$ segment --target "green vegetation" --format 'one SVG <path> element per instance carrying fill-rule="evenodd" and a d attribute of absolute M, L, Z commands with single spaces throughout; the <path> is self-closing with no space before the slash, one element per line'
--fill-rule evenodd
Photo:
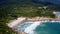
<path fill-rule="evenodd" d="M 21 4 L 11 4 L 0 6 L 0 34 L 10 34 L 15 33 L 12 29 L 7 26 L 6 23 L 8 23 L 8 21 L 14 19 L 14 16 L 20 16 L 18 17 L 22 16 L 27 17 L 31 17 L 40 16 L 41 18 L 41 16 L 45 17 L 49 17 L 54 18 L 56 16 L 51 12 L 56 9 L 57 10 L 55 6 L 49 6 L 45 9 L 43 8 L 39 8 L 37 7 L 42 7 L 42 5 L 36 4 L 27 3 L 23 3 Z M 7 31 L 9 32 L 6 32 Z"/>
<path fill-rule="evenodd" d="M 13 34 L 14 33 L 15 34 L 15 32 L 5 24 L 2 22 L 0 22 L 0 34 Z"/>
<path fill-rule="evenodd" d="M 6 7 L 1 7 L 0 10 L 0 34 L 14 34 L 15 32 L 5 24 L 9 22 L 7 21 L 14 19 L 12 17 L 8 15 L 8 11 L 9 12 L 6 8 L 5 10 Z"/>

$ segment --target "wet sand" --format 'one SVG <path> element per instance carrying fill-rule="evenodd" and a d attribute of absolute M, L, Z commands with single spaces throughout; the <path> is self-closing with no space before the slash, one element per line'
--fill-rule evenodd
<path fill-rule="evenodd" d="M 23 22 L 28 20 L 29 21 L 51 21 L 49 20 L 54 21 L 58 21 L 59 20 L 60 22 L 60 16 L 59 18 L 55 18 L 43 17 L 38 17 L 30 18 L 21 17 L 17 18 L 17 20 L 14 20 L 9 23 L 8 24 L 9 27 L 12 28 L 13 28 L 19 24 L 23 23 Z M 19 33 L 17 34 L 27 34 L 24 32 L 16 31 Z"/>

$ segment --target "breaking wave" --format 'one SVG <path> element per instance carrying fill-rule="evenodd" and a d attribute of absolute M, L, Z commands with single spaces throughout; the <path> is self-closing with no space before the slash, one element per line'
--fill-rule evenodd
<path fill-rule="evenodd" d="M 26 22 L 22 25 L 24 26 L 18 25 L 21 26 L 17 29 L 21 31 L 22 30 L 28 34 L 60 34 L 60 26 L 59 28 L 60 24 L 60 21 L 38 21 L 34 22 Z"/>

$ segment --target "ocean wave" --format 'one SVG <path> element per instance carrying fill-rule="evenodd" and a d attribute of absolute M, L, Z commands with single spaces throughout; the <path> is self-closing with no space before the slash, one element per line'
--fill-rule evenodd
<path fill-rule="evenodd" d="M 23 24 L 19 25 L 16 27 L 18 30 L 23 31 L 29 34 L 39 34 L 35 30 L 38 27 L 39 28 L 39 27 L 45 27 L 50 25 L 51 26 L 55 25 L 56 23 L 59 24 L 60 23 L 60 21 L 35 21 L 35 22 L 24 22 Z M 46 25 L 46 24 L 49 24 L 49 25 Z M 38 26 L 40 26 L 38 27 Z M 41 31 L 41 32 L 43 32 Z M 44 29 L 44 28 L 43 29 Z"/>
<path fill-rule="evenodd" d="M 37 26 L 41 24 L 42 23 L 38 21 L 36 22 L 35 22 L 30 26 L 24 29 L 26 30 L 24 32 L 28 33 L 29 34 L 34 34 L 34 30 Z"/>
<path fill-rule="evenodd" d="M 48 22 L 52 23 L 59 22 L 60 24 L 60 21 L 38 21 L 36 22 L 35 22 L 31 25 L 29 27 L 25 28 L 24 32 L 28 33 L 29 34 L 38 34 L 34 31 L 38 25 L 42 27 L 43 26 L 45 26 L 45 24 L 42 24 Z"/>

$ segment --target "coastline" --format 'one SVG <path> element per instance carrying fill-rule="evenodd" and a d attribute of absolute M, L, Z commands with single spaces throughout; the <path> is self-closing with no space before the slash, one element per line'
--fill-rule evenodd
<path fill-rule="evenodd" d="M 32 18 L 27 18 L 28 21 L 60 21 L 60 17 L 55 18 L 45 17 L 34 17 Z"/>
<path fill-rule="evenodd" d="M 10 28 L 13 28 L 19 24 L 23 23 L 24 22 L 26 18 L 20 17 L 18 18 L 16 19 L 18 20 L 13 20 L 13 21 L 7 24 Z"/>
<path fill-rule="evenodd" d="M 18 32 L 18 34 L 22 33 L 20 34 L 27 34 L 23 31 L 24 32 L 17 31 L 14 27 L 18 26 L 17 25 L 22 23 L 26 21 L 31 21 L 35 22 L 38 21 L 43 22 L 47 22 L 52 21 L 50 22 L 60 22 L 59 20 L 60 20 L 60 18 L 58 21 L 56 18 L 55 18 L 43 17 L 38 17 L 30 18 L 24 17 L 21 17 L 17 18 L 17 20 L 13 20 L 12 22 L 8 23 L 8 26 L 13 29 L 13 30 Z"/>

